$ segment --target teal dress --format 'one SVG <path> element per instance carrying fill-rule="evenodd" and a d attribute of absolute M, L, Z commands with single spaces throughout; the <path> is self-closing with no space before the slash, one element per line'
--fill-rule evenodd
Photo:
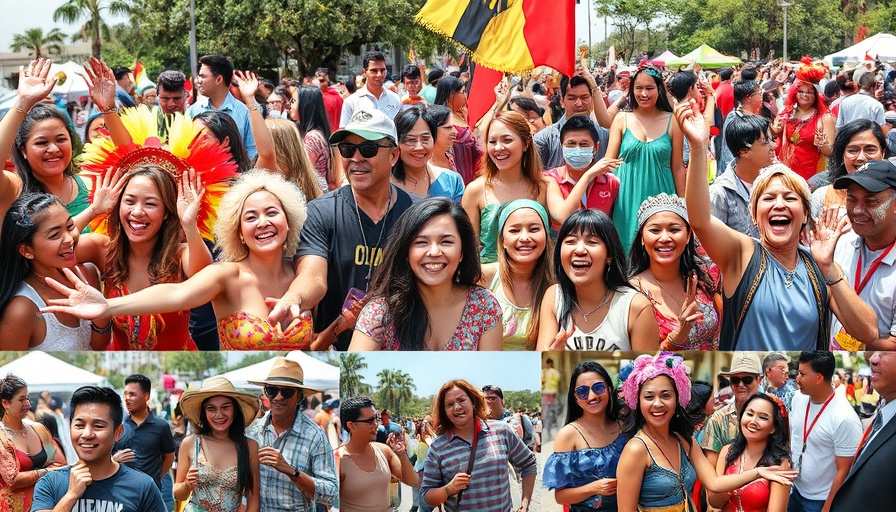
<path fill-rule="evenodd" d="M 646 198 L 664 192 L 671 195 L 677 195 L 671 167 L 672 141 L 669 133 L 672 117 L 671 112 L 665 133 L 653 141 L 644 142 L 635 137 L 627 127 L 627 113 L 624 118 L 625 124 L 619 155 L 623 162 L 614 172 L 620 180 L 619 193 L 614 206 L 612 218 L 618 232 L 624 251 L 628 252 L 637 232 L 637 212 L 641 204 Z"/>

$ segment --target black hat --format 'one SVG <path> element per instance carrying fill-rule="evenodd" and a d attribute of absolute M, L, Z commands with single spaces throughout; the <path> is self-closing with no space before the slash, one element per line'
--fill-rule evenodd
<path fill-rule="evenodd" d="M 846 189 L 850 184 L 854 183 L 873 193 L 877 193 L 890 188 L 896 189 L 896 166 L 888 160 L 880 160 L 867 163 L 854 173 L 841 177 L 834 182 L 834 189 Z"/>
<path fill-rule="evenodd" d="M 441 79 L 444 75 L 444 71 L 437 68 L 433 68 L 429 73 L 427 77 L 427 81 L 430 85 L 434 85 L 434 83 Z"/>

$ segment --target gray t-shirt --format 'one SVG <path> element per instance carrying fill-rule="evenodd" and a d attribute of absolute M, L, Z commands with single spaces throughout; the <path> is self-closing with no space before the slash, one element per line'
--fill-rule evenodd
<path fill-rule="evenodd" d="M 111 477 L 101 480 L 94 480 L 86 489 L 84 493 L 75 503 L 72 512 L 166 512 L 160 491 L 151 478 L 142 472 L 130 468 L 122 464 L 117 472 Z M 52 471 L 42 477 L 36 483 L 31 511 L 52 510 L 68 491 L 71 466 Z"/>

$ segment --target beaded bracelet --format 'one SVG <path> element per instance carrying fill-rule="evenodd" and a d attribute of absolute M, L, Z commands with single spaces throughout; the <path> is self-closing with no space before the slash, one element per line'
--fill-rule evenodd
<path fill-rule="evenodd" d="M 91 322 L 91 329 L 95 332 L 99 334 L 107 334 L 111 331 L 112 327 L 112 323 L 111 321 L 104 327 L 98 327 L 92 320 Z"/>

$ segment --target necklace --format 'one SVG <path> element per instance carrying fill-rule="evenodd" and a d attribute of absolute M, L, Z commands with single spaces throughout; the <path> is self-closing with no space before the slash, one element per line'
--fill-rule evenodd
<path fill-rule="evenodd" d="M 513 194 L 513 193 L 509 187 L 500 180 L 492 180 L 491 184 L 496 182 L 504 188 L 508 193 Z M 523 179 L 522 175 L 514 187 L 518 187 L 521 183 Z"/>
<path fill-rule="evenodd" d="M 424 176 L 417 179 L 415 179 L 406 172 L 405 173 L 404 183 L 406 186 L 408 182 L 411 182 L 413 186 L 413 190 L 416 194 L 417 185 L 425 178 L 427 182 L 427 192 L 432 184 L 432 179 L 429 173 L 428 169 L 424 168 L 425 169 Z M 390 191 L 391 194 L 391 188 Z"/>
<path fill-rule="evenodd" d="M 23 424 L 22 428 L 18 430 L 13 429 L 4 422 L 0 422 L 3 428 L 9 435 L 9 436 L 13 438 L 21 436 L 23 439 L 27 439 L 28 435 L 28 427 Z"/>
<path fill-rule="evenodd" d="M 574 303 L 575 307 L 584 318 L 585 322 L 588 322 L 588 317 L 593 314 L 607 304 L 608 301 L 611 296 L 611 290 L 607 290 L 600 304 L 595 308 L 587 313 L 583 311 L 577 302 Z"/>
<path fill-rule="evenodd" d="M 355 205 L 355 209 L 359 228 L 365 248 L 368 250 L 369 268 L 365 281 L 365 293 L 369 288 L 369 284 L 372 274 L 375 260 L 373 251 L 380 246 L 388 219 L 388 217 L 391 212 L 390 206 L 392 201 L 392 187 L 390 183 L 389 188 L 389 197 L 386 206 L 386 212 L 381 221 L 382 223 L 376 244 L 373 248 L 369 246 L 360 216 L 360 212 L 355 194 L 353 189 L 352 192 Z"/>
<path fill-rule="evenodd" d="M 661 283 L 657 277 L 653 274 L 652 270 L 648 270 L 656 283 L 661 289 L 664 292 L 681 308 L 681 301 L 677 300 L 674 295 L 665 288 Z"/>

